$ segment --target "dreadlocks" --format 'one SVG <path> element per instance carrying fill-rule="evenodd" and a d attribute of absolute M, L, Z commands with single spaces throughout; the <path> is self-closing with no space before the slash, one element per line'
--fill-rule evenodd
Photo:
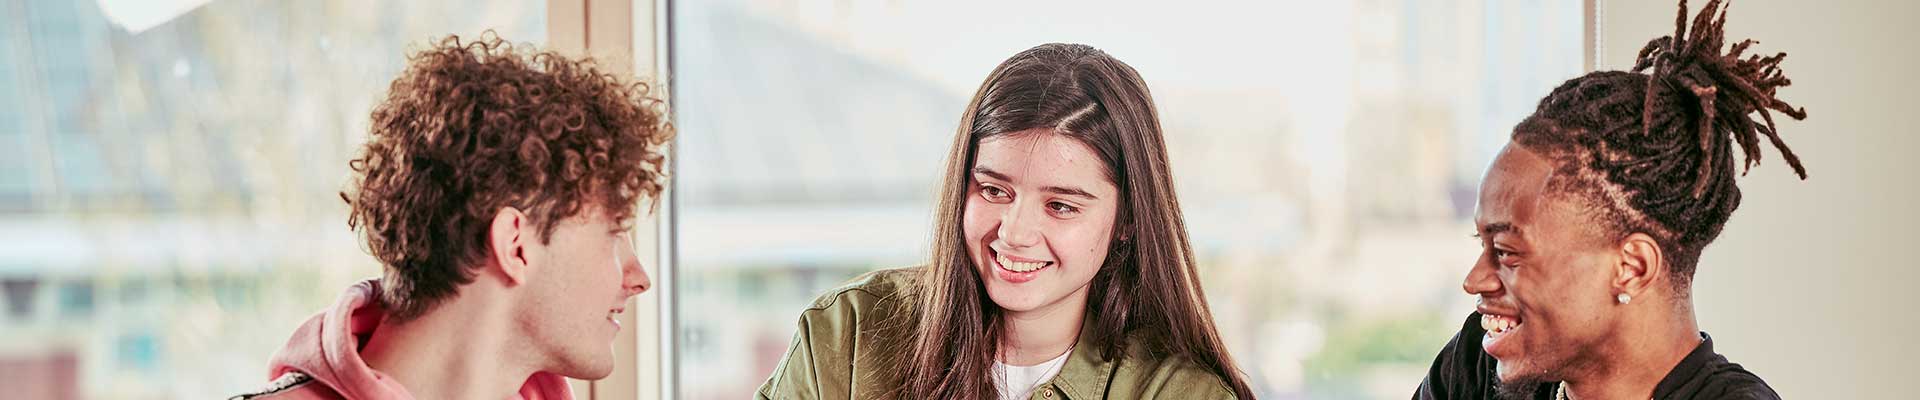
<path fill-rule="evenodd" d="M 1732 145 L 1737 140 L 1744 157 L 1742 174 L 1761 160 L 1759 137 L 1764 135 L 1803 181 L 1807 175 L 1797 156 L 1781 141 L 1771 113 L 1775 111 L 1802 120 L 1807 114 L 1774 96 L 1777 89 L 1791 84 L 1778 67 L 1786 54 L 1741 56 L 1756 41 L 1744 40 L 1723 53 L 1725 10 L 1720 0 L 1711 0 L 1688 26 L 1686 0 L 1681 0 L 1674 35 L 1653 39 L 1640 51 L 1632 72 L 1612 71 L 1595 72 L 1563 83 L 1539 104 L 1534 114 L 1515 128 L 1513 141 L 1553 158 L 1557 166 L 1548 189 L 1583 202 L 1608 233 L 1618 238 L 1637 231 L 1652 235 L 1661 246 L 1683 297 L 1702 249 L 1715 238 L 1739 203 L 1741 194 L 1734 181 Z M 1758 111 L 1759 122 L 1748 116 Z"/>

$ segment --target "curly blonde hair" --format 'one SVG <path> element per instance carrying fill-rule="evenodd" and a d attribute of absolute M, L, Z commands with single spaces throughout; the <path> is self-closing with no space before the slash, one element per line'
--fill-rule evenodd
<path fill-rule="evenodd" d="M 486 258 L 488 226 L 500 207 L 515 207 L 527 213 L 545 244 L 558 222 L 595 206 L 623 224 L 631 219 L 638 201 L 658 196 L 664 185 L 665 146 L 673 134 L 663 102 L 646 83 L 629 83 L 596 68 L 591 60 L 572 60 L 552 52 L 537 52 L 517 47 L 489 32 L 468 43 L 452 35 L 409 57 L 409 66 L 392 82 L 386 99 L 373 110 L 369 137 L 362 154 L 348 164 L 355 174 L 341 197 L 350 207 L 348 226 L 362 232 L 369 252 L 385 266 L 379 298 L 394 319 L 412 319 L 456 292 L 457 286 L 471 282 L 480 262 Z"/>

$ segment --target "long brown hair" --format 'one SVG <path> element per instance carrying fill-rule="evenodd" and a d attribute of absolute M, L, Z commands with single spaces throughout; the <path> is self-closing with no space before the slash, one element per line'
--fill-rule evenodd
<path fill-rule="evenodd" d="M 1148 88 L 1135 70 L 1096 48 L 1075 44 L 1045 44 L 1023 51 L 1000 64 L 982 84 L 966 109 L 952 144 L 937 207 L 931 262 L 917 281 L 917 318 L 901 361 L 907 361 L 896 396 L 911 398 L 997 398 L 990 370 L 1003 328 L 1001 311 L 988 297 L 967 250 L 962 221 L 977 147 L 984 138 L 1039 128 L 1080 141 L 1099 156 L 1123 203 L 1116 217 L 1112 250 L 1090 284 L 1088 307 L 1094 349 L 1102 359 L 1114 360 L 1126 353 L 1130 341 L 1155 357 L 1185 357 L 1220 376 L 1242 399 L 1253 397 L 1224 347 L 1204 297 L 1171 176 L 1161 128 Z"/>

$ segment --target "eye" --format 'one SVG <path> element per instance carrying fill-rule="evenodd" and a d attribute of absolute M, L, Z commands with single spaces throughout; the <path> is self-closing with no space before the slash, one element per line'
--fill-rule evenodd
<path fill-rule="evenodd" d="M 1513 259 L 1517 257 L 1516 253 L 1498 248 L 1498 247 L 1489 249 L 1490 255 L 1497 263 L 1504 265 L 1513 265 Z"/>
<path fill-rule="evenodd" d="M 1058 202 L 1051 202 L 1047 204 L 1047 208 L 1054 213 L 1066 216 L 1077 215 L 1080 211 L 1080 209 L 1069 204 Z"/>
<path fill-rule="evenodd" d="M 1003 189 L 990 185 L 982 185 L 980 192 L 983 198 L 991 202 L 1000 203 L 1007 202 L 1012 195 Z"/>

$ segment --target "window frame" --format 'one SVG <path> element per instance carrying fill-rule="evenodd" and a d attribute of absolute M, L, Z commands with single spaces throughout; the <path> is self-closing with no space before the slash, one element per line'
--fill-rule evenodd
<path fill-rule="evenodd" d="M 674 398 L 674 320 L 672 305 L 676 290 L 672 234 L 674 223 L 674 184 L 669 180 L 659 198 L 650 200 L 652 215 L 640 217 L 636 227 L 636 250 L 654 285 L 650 291 L 634 298 L 629 313 L 620 314 L 621 323 L 630 328 L 621 331 L 614 345 L 616 369 L 605 379 L 589 381 L 568 379 L 576 396 L 588 399 L 657 399 Z M 656 96 L 670 97 L 667 69 L 670 53 L 667 48 L 670 24 L 666 19 L 671 0 L 547 0 L 548 49 L 573 57 L 590 57 L 614 73 L 651 82 Z M 668 171 L 674 170 L 675 159 L 668 157 Z"/>

